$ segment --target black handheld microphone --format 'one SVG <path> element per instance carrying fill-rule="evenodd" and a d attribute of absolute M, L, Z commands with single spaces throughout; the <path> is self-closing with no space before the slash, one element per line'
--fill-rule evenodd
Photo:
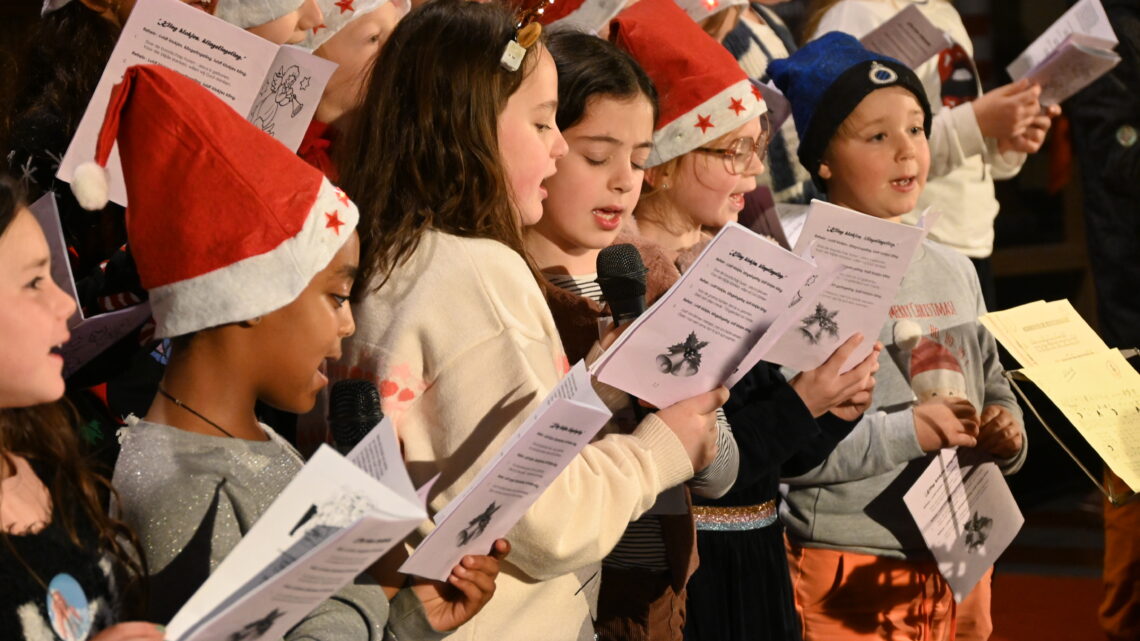
<path fill-rule="evenodd" d="M 337 450 L 343 454 L 349 453 L 382 419 L 379 395 L 376 386 L 369 380 L 347 379 L 336 382 L 331 388 L 328 419 L 332 436 Z"/>
<path fill-rule="evenodd" d="M 600 251 L 597 258 L 597 279 L 605 299 L 612 311 L 615 327 L 634 321 L 646 308 L 645 298 L 646 290 L 646 269 L 638 250 L 632 244 L 617 244 L 605 248 Z"/>

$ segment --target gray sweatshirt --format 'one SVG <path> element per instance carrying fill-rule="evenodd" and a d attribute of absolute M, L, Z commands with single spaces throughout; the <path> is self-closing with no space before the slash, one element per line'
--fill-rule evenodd
<path fill-rule="evenodd" d="M 804 475 L 786 479 L 780 514 L 792 541 L 803 546 L 846 550 L 894 558 L 929 558 L 928 550 L 901 498 L 932 459 L 919 448 L 913 417 L 913 401 L 947 393 L 968 398 L 980 414 L 985 406 L 996 404 L 1009 409 L 1023 433 L 1023 448 L 1014 458 L 996 461 L 1005 475 L 1020 469 L 1027 451 L 1022 415 L 1007 380 L 1003 377 L 994 338 L 976 320 L 985 310 L 976 273 L 968 258 L 932 241 L 923 242 L 907 271 L 878 340 L 884 343 L 872 404 L 860 422 L 820 465 Z M 917 345 L 895 340 L 896 331 L 904 335 L 913 328 L 922 330 Z"/>

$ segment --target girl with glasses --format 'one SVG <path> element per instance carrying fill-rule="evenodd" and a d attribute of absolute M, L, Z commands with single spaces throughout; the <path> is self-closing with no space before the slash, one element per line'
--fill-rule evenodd
<path fill-rule="evenodd" d="M 845 375 L 838 369 L 862 339 L 854 336 L 818 368 L 786 381 L 776 366 L 761 361 L 733 389 L 723 410 L 740 453 L 735 485 L 720 498 L 694 496 L 693 509 L 700 563 L 688 584 L 683 615 L 685 640 L 797 641 L 800 636 L 776 504 L 780 476 L 814 468 L 854 426 L 869 399 L 879 349 Z M 732 56 L 703 31 L 670 0 L 643 0 L 618 16 L 610 31 L 616 43 L 641 63 L 662 95 L 653 151 L 647 160 L 646 183 L 652 186 L 635 209 L 638 229 L 684 263 L 687 255 L 695 256 L 708 237 L 705 227 L 716 228 L 734 220 L 763 166 L 761 154 L 767 130 L 762 121 L 763 103 Z"/>

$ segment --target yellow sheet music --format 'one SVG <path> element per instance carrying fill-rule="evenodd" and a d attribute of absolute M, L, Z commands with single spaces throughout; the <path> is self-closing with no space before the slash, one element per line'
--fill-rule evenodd
<path fill-rule="evenodd" d="M 1140 376 L 1118 351 L 1114 349 L 1054 363 L 1023 368 L 1022 373 L 1031 380 L 1047 395 L 1097 452 L 1109 467 L 1133 489 L 1140 488 Z"/>
<path fill-rule="evenodd" d="M 1050 302 L 1038 301 L 1006 310 L 987 314 L 978 319 L 1023 367 L 1027 367 L 1057 362 L 1106 351 L 1108 347 L 1071 305 L 1069 300 L 1063 300 Z"/>

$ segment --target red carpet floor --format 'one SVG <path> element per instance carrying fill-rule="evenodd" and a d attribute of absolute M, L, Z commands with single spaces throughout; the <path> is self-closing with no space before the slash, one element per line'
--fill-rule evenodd
<path fill-rule="evenodd" d="M 1101 579 L 1093 578 L 1004 573 L 999 569 L 994 578 L 992 610 L 995 630 L 990 641 L 1103 641 L 1105 637 L 1097 625 L 1096 613 L 1102 593 Z"/>

